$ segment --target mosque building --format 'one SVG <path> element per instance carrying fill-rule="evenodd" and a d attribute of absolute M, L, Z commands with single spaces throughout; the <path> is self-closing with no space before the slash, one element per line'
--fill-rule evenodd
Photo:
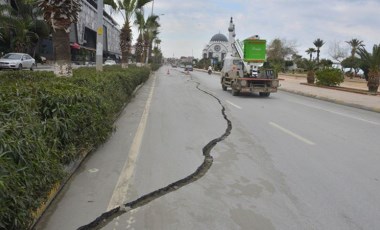
<path fill-rule="evenodd" d="M 226 36 L 220 33 L 213 35 L 209 42 L 210 43 L 206 45 L 203 50 L 203 58 L 208 58 L 212 59 L 216 61 L 222 61 L 228 51 L 229 42 Z"/>
<path fill-rule="evenodd" d="M 235 41 L 235 25 L 233 24 L 233 20 L 231 16 L 230 24 L 228 29 L 229 33 L 229 38 L 227 38 L 224 34 L 220 33 L 220 32 L 211 37 L 210 41 L 209 42 L 204 48 L 202 53 L 202 57 L 205 58 L 209 58 L 215 63 L 222 61 L 225 57 L 228 52 L 232 52 L 231 43 L 232 45 Z"/>

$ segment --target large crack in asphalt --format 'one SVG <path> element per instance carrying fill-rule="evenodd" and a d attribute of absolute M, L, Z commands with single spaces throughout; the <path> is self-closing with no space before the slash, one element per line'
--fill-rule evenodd
<path fill-rule="evenodd" d="M 210 153 L 213 147 L 215 147 L 217 143 L 223 140 L 230 135 L 232 128 L 232 123 L 228 118 L 225 112 L 225 108 L 219 98 L 203 89 L 199 88 L 200 84 L 199 82 L 194 82 L 197 83 L 196 88 L 206 94 L 216 99 L 221 106 L 222 107 L 221 112 L 223 116 L 227 123 L 227 127 L 224 133 L 219 137 L 212 140 L 206 145 L 202 149 L 204 160 L 202 164 L 197 168 L 195 172 L 186 177 L 157 190 L 142 196 L 133 201 L 124 204 L 120 206 L 114 208 L 102 214 L 89 224 L 80 227 L 76 230 L 89 230 L 100 229 L 105 226 L 117 217 L 132 210 L 147 204 L 152 201 L 165 195 L 189 184 L 196 181 L 204 176 L 211 167 L 213 162 L 213 158 Z"/>

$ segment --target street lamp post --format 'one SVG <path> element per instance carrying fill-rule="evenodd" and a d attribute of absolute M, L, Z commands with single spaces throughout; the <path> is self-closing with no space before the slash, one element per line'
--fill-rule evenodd
<path fill-rule="evenodd" d="M 153 15 L 154 4 L 154 0 L 152 2 L 152 8 L 151 15 Z"/>
<path fill-rule="evenodd" d="M 103 25 L 103 0 L 98 0 L 97 5 L 97 12 L 98 16 L 97 21 L 97 35 L 96 54 L 96 70 L 98 71 L 102 71 L 103 69 Z"/>

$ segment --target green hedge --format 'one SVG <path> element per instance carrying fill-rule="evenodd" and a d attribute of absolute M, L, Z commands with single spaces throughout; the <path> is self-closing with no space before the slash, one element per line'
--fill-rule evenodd
<path fill-rule="evenodd" d="M 342 71 L 338 69 L 334 68 L 323 68 L 325 69 L 318 70 L 316 73 L 316 83 L 317 85 L 332 86 L 336 86 L 343 82 L 344 80 L 344 76 Z"/>
<path fill-rule="evenodd" d="M 70 78 L 57 78 L 50 72 L 34 72 L 28 71 L 2 72 L 0 76 L 0 229 L 27 229 L 33 221 L 35 212 L 45 200 L 50 190 L 56 186 L 65 176 L 65 166 L 79 157 L 80 153 L 104 142 L 111 132 L 114 120 L 137 86 L 148 79 L 150 72 L 148 68 L 134 68 L 122 69 L 116 65 L 111 67 L 105 67 L 103 72 L 97 72 L 92 68 L 81 68 L 74 71 L 74 76 Z"/>

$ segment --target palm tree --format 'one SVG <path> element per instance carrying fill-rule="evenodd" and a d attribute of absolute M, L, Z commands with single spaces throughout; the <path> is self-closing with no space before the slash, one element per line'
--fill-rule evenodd
<path fill-rule="evenodd" d="M 137 11 L 135 15 L 136 18 L 134 23 L 138 28 L 139 35 L 137 41 L 136 48 L 136 52 L 135 52 L 138 59 L 141 63 L 143 63 L 145 59 L 144 57 L 145 53 L 144 51 L 145 43 L 144 36 L 146 28 L 146 22 L 144 16 L 143 11 Z"/>
<path fill-rule="evenodd" d="M 14 8 L 10 5 L 6 4 L 0 4 L 0 15 L 1 39 L 4 44 L 2 48 L 8 47 L 7 51 L 12 51 L 30 53 L 35 53 L 38 46 L 37 45 L 41 38 L 49 36 L 49 29 L 47 24 L 42 20 L 37 19 L 40 13 L 34 6 L 25 0 L 21 0 L 14 3 L 16 4 Z"/>
<path fill-rule="evenodd" d="M 351 57 L 353 60 L 356 53 L 358 48 L 360 47 L 364 47 L 363 41 L 359 40 L 355 38 L 349 41 L 346 41 L 346 43 L 348 43 L 351 47 Z M 352 79 L 353 77 L 352 70 L 352 66 L 350 69 L 350 73 Z"/>
<path fill-rule="evenodd" d="M 360 57 L 363 62 L 368 68 L 369 69 L 367 86 L 370 93 L 377 93 L 379 86 L 380 72 L 379 67 L 380 69 L 380 44 L 378 45 L 374 45 L 372 51 L 372 53 L 370 53 L 363 47 L 358 47 L 357 52 L 356 52 Z"/>
<path fill-rule="evenodd" d="M 310 60 L 304 59 L 304 67 L 306 68 L 307 72 L 307 83 L 310 84 L 314 84 L 315 80 L 315 72 L 316 64 L 314 60 Z"/>
<path fill-rule="evenodd" d="M 78 13 L 80 12 L 81 8 L 80 0 L 58 0 L 54 1 L 48 0 L 37 0 L 38 6 L 43 12 L 43 16 L 45 20 L 52 28 L 53 48 L 55 57 L 54 70 L 55 74 L 59 76 L 72 76 L 71 55 L 69 36 L 70 28 L 71 24 L 78 22 Z"/>
<path fill-rule="evenodd" d="M 349 40 L 351 41 L 346 41 L 346 43 L 348 43 L 351 47 L 351 57 L 354 57 L 358 48 L 360 47 L 364 47 L 365 45 L 364 46 L 363 41 L 359 40 L 355 38 L 353 39 Z"/>
<path fill-rule="evenodd" d="M 310 48 L 305 51 L 305 52 L 310 55 L 309 61 L 310 60 L 311 62 L 312 58 L 312 54 L 316 52 L 317 51 L 313 48 Z"/>
<path fill-rule="evenodd" d="M 139 36 L 137 46 L 136 48 L 141 49 L 141 62 L 145 62 L 147 64 L 151 51 L 152 41 L 157 37 L 158 33 L 158 27 L 160 27 L 160 24 L 158 22 L 159 16 L 155 15 L 150 15 L 145 21 L 143 10 L 141 10 L 136 12 L 136 19 L 134 23 L 134 24 L 138 26 Z M 142 44 L 139 43 L 140 40 Z"/>
<path fill-rule="evenodd" d="M 131 45 L 132 37 L 132 32 L 130 22 L 131 24 L 132 17 L 136 12 L 141 11 L 142 7 L 148 3 L 152 1 L 153 0 L 117 0 L 118 9 L 123 13 L 124 20 L 124 24 L 121 30 L 120 37 L 120 45 L 122 56 L 122 68 L 127 68 L 128 66 L 128 58 L 130 54 Z"/>
<path fill-rule="evenodd" d="M 135 52 L 136 62 L 142 62 L 140 63 L 144 62 L 144 56 L 143 58 L 144 50 L 144 44 L 142 36 L 142 33 L 140 33 L 137 39 L 135 46 Z"/>
<path fill-rule="evenodd" d="M 156 47 L 158 48 L 161 43 L 161 40 L 158 38 L 157 38 L 154 40 L 155 46 Z"/>
<path fill-rule="evenodd" d="M 317 62 L 319 65 L 320 50 L 320 49 L 325 43 L 324 41 L 319 38 L 317 39 L 313 42 L 313 43 L 317 49 Z"/>
<path fill-rule="evenodd" d="M 159 22 L 158 24 L 159 16 L 155 15 L 152 15 L 148 17 L 146 24 L 147 24 L 145 33 L 145 37 L 146 51 L 146 64 L 147 64 L 149 59 L 151 56 L 153 40 L 156 39 L 159 33 L 158 29 L 160 26 Z"/>

